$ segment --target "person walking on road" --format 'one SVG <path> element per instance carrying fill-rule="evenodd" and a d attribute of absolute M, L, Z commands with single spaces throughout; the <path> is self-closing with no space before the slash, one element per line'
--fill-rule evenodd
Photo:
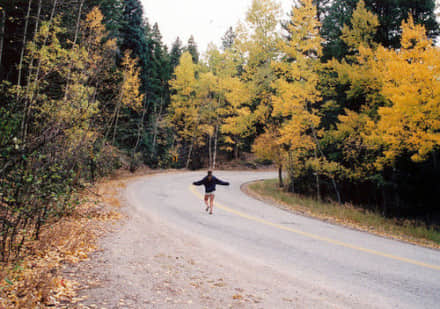
<path fill-rule="evenodd" d="M 219 179 L 214 176 L 213 175 L 211 170 L 209 170 L 207 176 L 205 176 L 202 180 L 195 182 L 193 182 L 193 185 L 199 186 L 204 184 L 205 188 L 205 195 L 204 200 L 206 205 L 206 209 L 204 210 L 208 211 L 209 209 L 209 214 L 212 214 L 213 212 L 214 197 L 214 193 L 216 189 L 216 184 L 229 186 L 229 182 L 225 182 Z"/>

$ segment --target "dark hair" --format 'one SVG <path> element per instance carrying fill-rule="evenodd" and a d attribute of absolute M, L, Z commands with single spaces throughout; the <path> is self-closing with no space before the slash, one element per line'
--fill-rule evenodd
<path fill-rule="evenodd" d="M 212 174 L 212 170 L 208 170 L 208 176 L 211 176 Z"/>

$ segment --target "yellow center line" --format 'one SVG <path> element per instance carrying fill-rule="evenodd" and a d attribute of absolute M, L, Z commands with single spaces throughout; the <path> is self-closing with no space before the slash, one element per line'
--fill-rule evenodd
<path fill-rule="evenodd" d="M 357 246 L 346 243 L 336 240 L 305 232 L 268 221 L 264 219 L 249 215 L 223 205 L 220 203 L 216 202 L 215 206 L 225 211 L 246 219 L 282 230 L 291 232 L 309 238 L 325 242 L 339 246 L 375 255 L 411 264 L 419 266 L 436 270 L 440 270 L 440 266 L 436 265 L 429 264 L 406 258 L 393 255 L 386 253 Z M 197 191 L 194 186 L 190 186 L 190 191 L 197 196 L 203 200 L 204 195 Z"/>

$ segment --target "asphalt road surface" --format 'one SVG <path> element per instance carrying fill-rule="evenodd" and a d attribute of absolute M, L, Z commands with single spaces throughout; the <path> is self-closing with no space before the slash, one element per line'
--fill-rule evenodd
<path fill-rule="evenodd" d="M 214 243 L 219 250 L 224 250 L 248 261 L 252 260 L 264 265 L 275 273 L 280 273 L 291 278 L 300 278 L 316 290 L 320 287 L 331 289 L 348 300 L 353 300 L 352 307 L 356 307 L 356 303 L 386 308 L 440 308 L 440 251 L 428 249 L 364 233 L 290 213 L 249 197 L 239 189 L 242 184 L 250 181 L 276 177 L 275 172 L 257 172 L 219 171 L 214 174 L 219 178 L 231 183 L 230 187 L 217 186 L 214 211 L 213 215 L 206 214 L 202 200 L 203 188 L 191 186 L 192 182 L 200 179 L 205 176 L 205 172 L 193 172 L 164 174 L 142 179 L 130 184 L 127 189 L 127 196 L 130 202 L 143 210 L 147 214 L 156 218 L 192 237 L 197 237 Z"/>

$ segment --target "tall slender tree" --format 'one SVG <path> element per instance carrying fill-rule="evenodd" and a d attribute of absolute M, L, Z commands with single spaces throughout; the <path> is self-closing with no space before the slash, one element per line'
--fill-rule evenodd
<path fill-rule="evenodd" d="M 174 68 L 179 64 L 179 60 L 182 54 L 183 50 L 182 42 L 181 41 L 179 37 L 177 37 L 173 44 L 171 48 L 169 58 L 170 56 L 170 61 L 171 71 L 174 71 Z"/>
<path fill-rule="evenodd" d="M 278 27 L 280 22 L 281 7 L 278 3 L 272 0 L 254 0 L 246 15 L 246 22 L 238 25 L 236 32 L 234 48 L 245 61 L 242 67 L 241 78 L 246 82 L 251 98 L 246 106 L 242 106 L 243 110 L 250 110 L 251 113 L 236 113 L 246 117 L 235 118 L 234 122 L 242 121 L 249 127 L 243 131 L 248 133 L 247 138 L 255 138 L 256 134 L 262 133 L 272 111 L 272 94 L 273 92 L 272 83 L 275 77 L 272 66 L 272 62 L 278 57 L 278 51 L 277 47 L 280 36 Z"/>
<path fill-rule="evenodd" d="M 234 44 L 236 36 L 236 34 L 233 28 L 234 27 L 229 27 L 222 38 L 222 46 L 223 50 L 226 50 L 232 48 Z"/>
<path fill-rule="evenodd" d="M 193 61 L 193 62 L 197 64 L 199 61 L 199 57 L 200 57 L 198 49 L 197 44 L 193 35 L 191 35 L 186 46 L 185 51 L 189 52 L 191 54 Z"/>

